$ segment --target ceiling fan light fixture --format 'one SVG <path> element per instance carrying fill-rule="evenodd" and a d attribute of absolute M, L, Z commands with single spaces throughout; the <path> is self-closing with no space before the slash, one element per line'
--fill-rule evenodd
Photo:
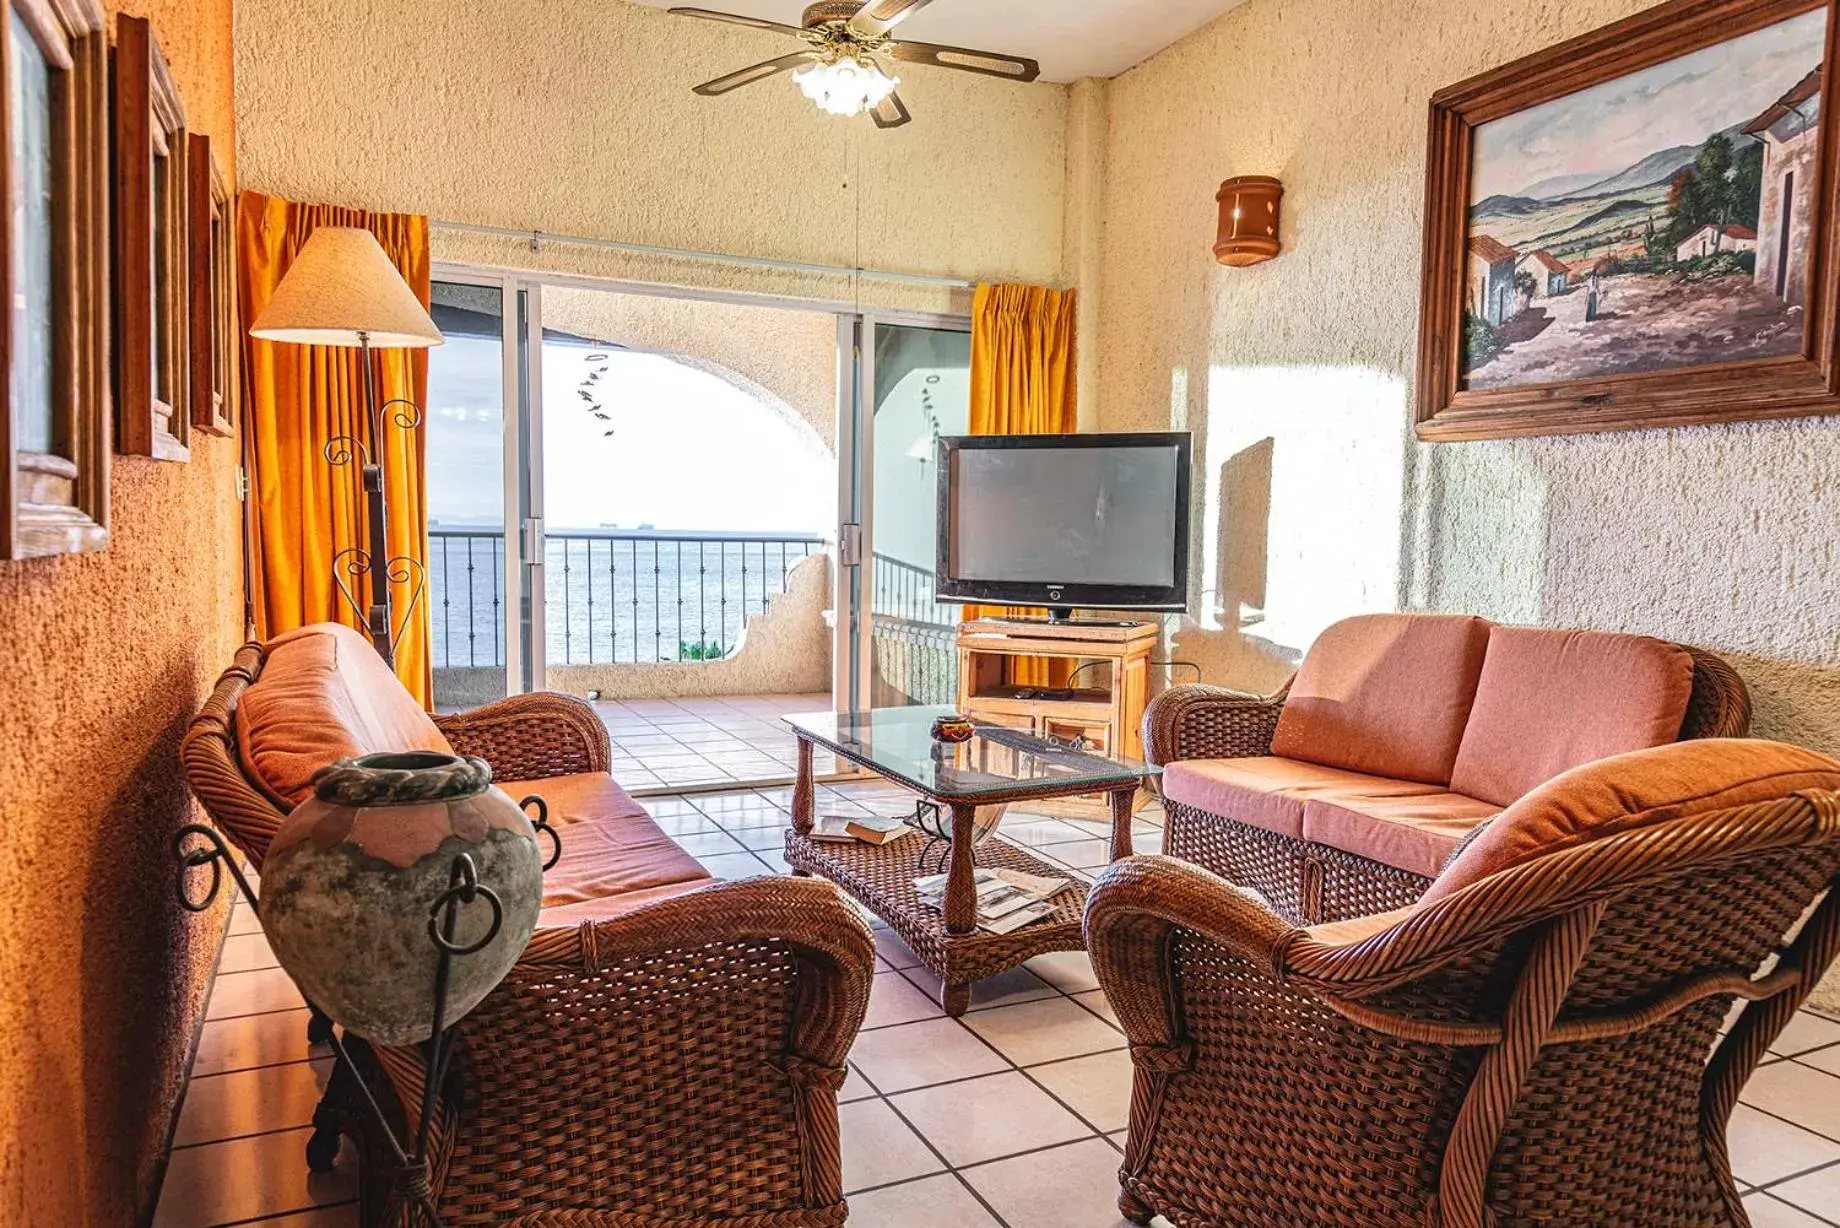
<path fill-rule="evenodd" d="M 816 61 L 794 72 L 793 78 L 805 96 L 826 113 L 844 117 L 857 116 L 880 105 L 900 84 L 899 78 L 891 76 L 870 58 L 859 58 L 846 52 L 831 59 Z"/>

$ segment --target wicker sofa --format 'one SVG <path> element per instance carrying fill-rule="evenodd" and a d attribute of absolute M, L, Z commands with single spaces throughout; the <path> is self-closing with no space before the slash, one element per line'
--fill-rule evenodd
<path fill-rule="evenodd" d="M 1470 616 L 1395 614 L 1356 617 L 1333 625 L 1313 644 L 1292 682 L 1272 696 L 1257 696 L 1210 686 L 1173 687 L 1155 699 L 1144 715 L 1145 756 L 1165 770 L 1160 784 L 1169 815 L 1164 852 L 1261 892 L 1270 905 L 1299 925 L 1364 916 L 1413 904 L 1463 842 L 1503 809 L 1544 781 L 1589 760 L 1678 740 L 1747 735 L 1751 708 L 1743 682 L 1725 663 L 1708 653 L 1641 636 L 1501 626 Z"/>
<path fill-rule="evenodd" d="M 269 841 L 319 765 L 345 755 L 388 749 L 444 749 L 485 758 L 512 796 L 544 795 L 562 842 L 561 861 L 545 875 L 545 906 L 528 949 L 507 979 L 461 1024 L 461 1040 L 436 1126 L 429 1180 L 444 1224 L 487 1224 L 537 1212 L 608 1213 L 618 1224 L 824 1228 L 844 1222 L 836 1098 L 849 1049 L 866 1009 L 874 956 L 869 930 L 828 883 L 779 877 L 716 883 L 610 777 L 607 729 L 585 702 L 552 693 L 518 697 L 450 716 L 427 716 L 355 631 L 327 623 L 243 648 L 190 728 L 181 747 L 186 780 L 219 826 L 259 870 Z M 359 1146 L 362 1218 L 367 1225 L 404 1222 L 392 1192 L 392 1162 L 340 1067 L 314 1125 L 350 1135 Z M 401 1128 L 420 1111 L 423 1067 L 420 1050 L 374 1048 L 350 1039 L 363 1078 Z"/>
<path fill-rule="evenodd" d="M 1105 870 L 1089 899 L 1085 927 L 1097 974 L 1130 1040 L 1135 1073 L 1119 1206 L 1136 1223 L 1160 1213 L 1178 1228 L 1530 1228 L 1536 1225 L 1746 1228 L 1749 1222 L 1730 1169 L 1725 1130 L 1740 1090 L 1840 946 L 1840 762 L 1774 742 L 1692 741 L 1615 756 L 1565 773 L 1504 810 L 1409 910 L 1301 929 L 1260 897 L 1198 867 L 1161 856 L 1124 859 Z M 1722 1039 L 1719 1028 L 1734 1002 L 1749 1003 Z"/>

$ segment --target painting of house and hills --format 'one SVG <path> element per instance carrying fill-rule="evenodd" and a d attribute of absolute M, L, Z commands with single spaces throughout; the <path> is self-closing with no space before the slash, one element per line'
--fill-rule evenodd
<path fill-rule="evenodd" d="M 1483 389 L 1663 370 L 1799 353 L 1803 341 L 1826 13 L 1818 10 L 1482 125 L 1474 133 L 1463 363 L 1465 388 Z"/>

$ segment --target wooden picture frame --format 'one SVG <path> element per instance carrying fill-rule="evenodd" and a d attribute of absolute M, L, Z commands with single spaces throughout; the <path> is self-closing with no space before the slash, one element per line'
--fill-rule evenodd
<path fill-rule="evenodd" d="M 1840 343 L 1834 326 L 1840 298 L 1840 252 L 1836 252 L 1836 167 L 1840 124 L 1827 122 L 1834 100 L 1834 77 L 1820 66 L 1835 63 L 1840 10 L 1836 0 L 1675 0 L 1438 92 L 1430 104 L 1415 424 L 1419 439 L 1441 441 L 1571 433 L 1840 413 Z M 1541 361 L 1522 364 L 1517 382 L 1475 387 L 1475 322 L 1491 300 L 1475 294 L 1477 279 L 1495 280 L 1496 256 L 1546 260 L 1540 268 L 1517 269 L 1499 312 L 1505 317 L 1527 286 L 1569 294 L 1567 265 L 1543 250 L 1522 252 L 1477 231 L 1485 207 L 1510 211 L 1518 200 L 1543 209 L 1550 201 L 1515 195 L 1475 197 L 1491 187 L 1478 171 L 1477 130 L 1485 125 L 1761 32 L 1816 13 L 1824 15 L 1826 33 L 1809 35 L 1822 60 L 1794 87 L 1820 99 L 1819 120 L 1798 127 L 1814 167 L 1799 184 L 1806 205 L 1795 221 L 1808 237 L 1798 252 L 1797 304 L 1777 285 L 1784 320 L 1800 312 L 1800 349 L 1781 320 L 1768 335 L 1785 352 L 1721 361 L 1718 346 L 1731 335 L 1707 332 L 1706 361 L 1654 369 L 1565 373 L 1584 348 L 1564 352 L 1550 364 L 1562 377 L 1541 380 Z M 1683 269 L 1693 253 L 1672 254 L 1651 213 L 1628 265 L 1583 253 L 1590 277 L 1587 321 L 1599 321 L 1599 275 L 1659 268 Z M 1631 314 L 1631 348 L 1605 364 L 1662 364 L 1662 349 L 1632 331 L 1658 317 Z M 1681 169 L 1662 186 L 1669 224 L 1693 221 L 1678 201 Z M 1599 198 L 1582 186 L 1560 200 L 1614 201 L 1621 188 Z M 1750 232 L 1753 280 L 1762 249 L 1757 231 Z M 1605 300 L 1614 303 L 1613 276 L 1604 276 Z M 1548 352 L 1580 333 L 1556 333 Z M 1768 156 L 1768 141 L 1757 135 L 1759 163 Z M 1743 227 L 1722 227 L 1737 246 Z"/>
<path fill-rule="evenodd" d="M 0 414 L 0 560 L 103 550 L 108 545 L 110 398 L 109 150 L 106 19 L 96 0 L 4 0 L 5 22 L 0 34 L 0 130 L 7 154 L 0 162 L 9 222 L 0 228 L 0 278 L 12 313 L 8 326 L 0 328 L 0 385 L 8 390 L 7 407 Z M 28 151 L 15 146 L 15 125 L 45 143 L 29 166 Z M 42 102 L 35 120 L 20 109 L 27 102 Z M 34 220 L 33 197 L 41 204 Z"/>
<path fill-rule="evenodd" d="M 234 279 L 234 226 L 229 188 L 206 135 L 190 135 L 187 156 L 190 263 L 190 381 L 191 424 L 197 430 L 220 437 L 234 433 L 233 405 L 236 391 L 237 307 Z"/>
<path fill-rule="evenodd" d="M 114 190 L 117 287 L 116 323 L 118 451 L 175 462 L 189 460 L 190 400 L 188 225 L 185 120 L 181 102 L 148 20 L 118 14 L 114 58 Z"/>

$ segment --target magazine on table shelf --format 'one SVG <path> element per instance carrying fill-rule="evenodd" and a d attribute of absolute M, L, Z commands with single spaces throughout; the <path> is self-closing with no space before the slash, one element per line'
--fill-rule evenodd
<path fill-rule="evenodd" d="M 994 934 L 1006 934 L 1051 917 L 1055 911 L 1050 899 L 1073 885 L 1070 878 L 1042 876 L 1005 868 L 975 870 L 974 882 L 977 899 L 979 928 Z M 943 911 L 947 877 L 944 873 L 918 877 L 913 882 L 922 905 Z"/>

